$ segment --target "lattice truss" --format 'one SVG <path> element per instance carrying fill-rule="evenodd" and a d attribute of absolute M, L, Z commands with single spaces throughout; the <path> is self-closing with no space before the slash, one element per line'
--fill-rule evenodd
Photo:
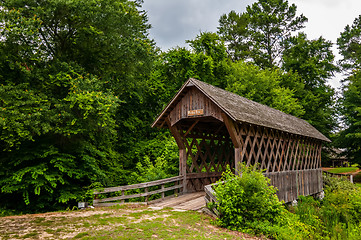
<path fill-rule="evenodd" d="M 234 125 L 237 138 L 240 144 L 239 159 L 248 166 L 253 165 L 258 168 L 266 170 L 266 173 L 271 172 L 289 171 L 296 170 L 316 169 L 321 167 L 321 141 L 303 136 L 299 136 L 276 130 L 244 123 L 239 123 Z"/>
<path fill-rule="evenodd" d="M 196 173 L 207 172 L 205 173 L 217 172 L 222 173 L 220 172 L 226 171 L 227 167 L 234 168 L 234 152 L 232 143 L 229 136 L 225 136 L 209 133 L 192 132 L 192 133 L 183 138 L 186 147 L 187 159 L 187 173 Z"/>

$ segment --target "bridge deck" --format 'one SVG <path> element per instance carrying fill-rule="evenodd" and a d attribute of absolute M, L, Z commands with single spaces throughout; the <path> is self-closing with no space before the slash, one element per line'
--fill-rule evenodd
<path fill-rule="evenodd" d="M 198 192 L 194 193 L 190 193 L 186 194 L 176 197 L 165 200 L 161 202 L 155 203 L 150 205 L 151 208 L 158 208 L 170 207 L 174 209 L 181 210 L 190 210 L 197 211 L 206 206 L 205 200 L 204 199 L 205 193 L 203 192 Z"/>

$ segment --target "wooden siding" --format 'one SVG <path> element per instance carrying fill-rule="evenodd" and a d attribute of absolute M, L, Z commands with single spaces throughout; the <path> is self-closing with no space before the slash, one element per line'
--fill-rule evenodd
<path fill-rule="evenodd" d="M 322 169 L 310 169 L 306 170 L 287 171 L 281 172 L 275 172 L 263 174 L 271 180 L 271 185 L 275 186 L 278 190 L 277 195 L 280 201 L 290 202 L 297 199 L 300 195 L 304 196 L 313 195 L 318 193 L 322 191 L 323 186 L 322 175 Z"/>
<path fill-rule="evenodd" d="M 188 91 L 183 97 L 176 105 L 170 113 L 170 121 L 172 126 L 182 119 L 201 117 L 213 117 L 221 121 L 222 121 L 221 113 L 221 109 L 215 105 L 212 101 L 196 88 L 192 87 Z M 188 116 L 188 111 L 193 110 L 198 110 L 203 108 L 203 115 L 199 116 Z"/>

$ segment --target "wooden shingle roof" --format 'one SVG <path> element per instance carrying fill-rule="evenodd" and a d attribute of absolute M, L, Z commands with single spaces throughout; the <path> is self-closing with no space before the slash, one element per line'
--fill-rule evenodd
<path fill-rule="evenodd" d="M 239 122 L 243 122 L 274 129 L 290 133 L 313 138 L 328 142 L 331 141 L 310 124 L 306 121 L 259 103 L 253 101 L 230 92 L 195 79 L 189 79 L 182 87 L 176 95 L 161 113 L 152 125 L 151 127 L 160 126 L 164 120 L 164 119 L 176 102 L 182 97 L 182 93 L 187 86 L 194 86 L 198 89 L 210 99 L 226 114 L 234 121 Z"/>

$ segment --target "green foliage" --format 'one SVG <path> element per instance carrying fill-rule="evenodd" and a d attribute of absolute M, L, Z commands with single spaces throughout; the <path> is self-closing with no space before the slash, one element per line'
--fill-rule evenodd
<path fill-rule="evenodd" d="M 321 37 L 315 40 L 308 40 L 305 33 L 294 34 L 303 28 L 307 18 L 301 14 L 297 16 L 297 8 L 295 4 L 291 4 L 287 1 L 271 0 L 273 1 L 260 0 L 247 7 L 246 12 L 239 14 L 233 11 L 226 15 L 222 15 L 219 21 L 218 33 L 225 42 L 229 56 L 236 64 L 240 60 L 252 63 L 262 69 L 274 69 L 281 68 L 285 73 L 277 88 L 264 94 L 267 87 L 254 89 L 260 90 L 261 102 L 267 105 L 303 118 L 328 137 L 336 124 L 334 108 L 334 90 L 327 84 L 327 80 L 331 78 L 338 69 L 334 64 L 334 55 L 331 48 L 333 44 Z"/>
<path fill-rule="evenodd" d="M 352 183 L 345 177 L 337 178 L 338 177 L 333 177 L 326 175 L 324 175 L 323 178 L 324 187 L 330 192 L 336 191 L 339 190 L 352 190 L 356 189 L 356 186 Z"/>
<path fill-rule="evenodd" d="M 219 225 L 234 230 L 239 230 L 249 232 L 257 231 L 256 233 L 274 234 L 275 229 L 271 227 L 277 224 L 281 217 L 283 210 L 282 203 L 278 201 L 275 188 L 268 185 L 270 180 L 263 176 L 261 172 L 252 171 L 253 167 L 242 167 L 242 176 L 236 176 L 229 170 L 223 174 L 222 178 L 214 188 L 218 202 L 216 207 L 220 215 L 219 219 L 217 221 Z"/>
<path fill-rule="evenodd" d="M 9 0 L 0 2 L 0 149 L 0 176 L 1 198 L 8 200 L 0 202 L 0 207 L 12 209 L 25 209 L 29 212 L 56 209 L 68 206 L 79 200 L 86 198 L 87 187 L 97 182 L 104 186 L 115 185 L 125 181 L 123 163 L 120 162 L 123 143 L 132 141 L 127 134 L 137 128 L 141 132 L 149 131 L 142 119 L 149 118 L 148 106 L 141 102 L 152 95 L 147 91 L 146 76 L 150 70 L 154 55 L 154 44 L 147 36 L 148 25 L 146 15 L 137 8 L 141 7 L 138 2 L 121 0 L 113 1 L 106 0 L 96 1 L 38 1 Z"/>
<path fill-rule="evenodd" d="M 159 59 L 155 64 L 155 69 L 152 75 L 152 82 L 156 82 L 159 90 L 164 90 L 160 96 L 165 105 L 175 94 L 178 89 L 182 86 L 184 82 L 190 78 L 195 78 L 209 83 L 222 88 L 226 88 L 226 77 L 229 71 L 229 62 L 224 44 L 216 33 L 203 32 L 194 39 L 187 41 L 192 49 L 191 51 L 185 48 L 175 48 L 161 54 Z"/>
<path fill-rule="evenodd" d="M 258 66 L 262 68 L 270 68 L 278 66 L 284 49 L 283 42 L 289 38 L 293 32 L 303 28 L 307 18 L 302 15 L 296 17 L 296 10 L 297 8 L 295 4 L 289 5 L 288 1 L 281 0 L 260 0 L 249 6 L 248 5 L 244 14 L 237 14 L 233 11 L 228 14 L 221 17 L 220 22 L 219 33 L 227 43 L 231 43 L 228 46 L 231 50 L 233 60 L 241 57 L 245 60 L 250 60 Z"/>
<path fill-rule="evenodd" d="M 356 18 L 351 26 L 347 25 L 337 40 L 339 50 L 342 56 L 343 57 L 339 63 L 348 76 L 343 80 L 342 97 L 340 98 L 339 105 L 344 126 L 344 130 L 339 134 L 339 138 L 337 140 L 339 146 L 342 147 L 347 148 L 347 154 L 353 163 L 361 163 L 361 150 L 360 146 L 361 140 L 361 83 L 361 76 L 360 72 L 361 64 L 360 54 L 361 50 L 361 43 L 360 39 L 361 31 L 361 16 Z"/>
<path fill-rule="evenodd" d="M 131 168 L 128 170 L 132 171 L 131 175 L 126 182 L 131 183 L 147 182 L 166 178 L 171 177 L 177 175 L 179 171 L 178 167 L 179 161 L 178 155 L 177 153 L 178 147 L 175 141 L 171 135 L 167 134 L 162 135 L 160 133 L 156 138 L 146 141 L 142 141 L 137 144 L 133 149 L 133 151 L 128 153 L 128 158 L 134 161 L 138 161 L 135 169 Z"/>
<path fill-rule="evenodd" d="M 298 82 L 304 86 L 302 88 L 288 81 L 283 82 L 283 85 L 295 90 L 295 95 L 300 101 L 305 111 L 303 118 L 305 119 L 320 131 L 328 137 L 330 133 L 330 129 L 334 128 L 336 124 L 335 114 L 333 106 L 334 104 L 334 89 L 327 84 L 327 80 L 331 78 L 338 69 L 334 64 L 334 55 L 332 52 L 332 43 L 321 37 L 314 40 L 308 40 L 306 35 L 300 32 L 297 36 L 291 37 L 284 41 L 284 48 L 282 59 L 282 68 L 288 72 L 296 73 L 299 75 Z"/>
<path fill-rule="evenodd" d="M 229 57 L 234 61 L 246 59 L 248 53 L 249 47 L 250 42 L 248 42 L 248 37 L 247 26 L 249 22 L 248 16 L 245 14 L 238 14 L 233 9 L 230 13 L 222 15 L 219 20 L 218 33 L 221 37 L 227 44 L 227 52 Z"/>
<path fill-rule="evenodd" d="M 316 200 L 311 196 L 306 197 L 300 196 L 297 207 L 288 206 L 288 209 L 280 202 L 275 194 L 277 190 L 269 185 L 269 179 L 263 176 L 262 172 L 252 171 L 253 167 L 246 168 L 243 166 L 242 176 L 236 176 L 229 171 L 225 173 L 221 181 L 214 187 L 218 202 L 215 206 L 221 215 L 217 221 L 220 226 L 251 233 L 262 234 L 275 239 L 359 239 L 361 208 L 361 189 L 352 184 L 347 180 L 325 176 L 324 180 L 325 186 L 325 197 L 322 201 Z"/>
<path fill-rule="evenodd" d="M 301 197 L 297 207 L 295 208 L 294 212 L 299 216 L 302 222 L 312 227 L 313 231 L 312 236 L 317 239 L 327 238 L 328 239 L 359 239 L 359 235 L 355 233 L 360 231 L 360 213 L 361 193 L 361 189 L 348 181 L 347 179 L 324 176 L 325 192 L 325 198 L 321 201 L 314 200 L 312 197 Z"/>
<path fill-rule="evenodd" d="M 0 184 L 2 193 L 10 199 L 20 194 L 26 205 L 32 204 L 28 209 L 35 209 L 49 208 L 55 201 L 61 204 L 78 199 L 83 186 L 89 185 L 93 181 L 102 181 L 105 185 L 110 178 L 106 175 L 106 171 L 115 170 L 112 162 L 117 155 L 114 151 L 112 139 L 116 134 L 116 124 L 113 116 L 120 102 L 113 94 L 93 90 L 97 86 L 98 79 L 92 76 L 83 76 L 71 70 L 67 73 L 63 72 L 54 77 L 64 82 L 67 78 L 68 94 L 64 99 L 51 98 L 26 85 L 6 86 L 0 86 L 1 95 L 0 104 L 2 109 L 0 117 L 3 121 L 1 127 L 2 152 L 0 159 L 2 166 Z M 2 203 L 11 205 L 16 203 L 21 205 L 18 201 Z"/>
<path fill-rule="evenodd" d="M 226 90 L 233 92 L 252 100 L 269 106 L 290 114 L 300 117 L 305 113 L 302 106 L 294 95 L 294 92 L 288 88 L 282 87 L 281 83 L 286 76 L 278 69 L 272 70 L 270 69 L 262 70 L 251 64 L 240 61 L 231 64 L 231 72 L 228 77 L 227 86 Z M 296 75 L 287 75 L 288 78 L 292 78 L 298 80 Z"/>
<path fill-rule="evenodd" d="M 361 32 L 361 15 L 356 18 L 351 26 L 347 25 L 337 40 L 338 47 L 343 58 L 340 62 L 341 67 L 346 70 L 351 70 L 355 69 L 359 70 L 361 67 L 361 38 L 360 40 Z"/>
<path fill-rule="evenodd" d="M 350 159 L 353 163 L 361 164 L 361 76 L 360 72 L 355 72 L 352 76 L 348 77 L 347 82 L 343 87 L 343 96 L 340 100 L 340 107 L 343 114 L 343 120 L 345 124 L 345 128 L 340 134 L 338 142 L 341 147 L 347 148 L 347 154 Z"/>

